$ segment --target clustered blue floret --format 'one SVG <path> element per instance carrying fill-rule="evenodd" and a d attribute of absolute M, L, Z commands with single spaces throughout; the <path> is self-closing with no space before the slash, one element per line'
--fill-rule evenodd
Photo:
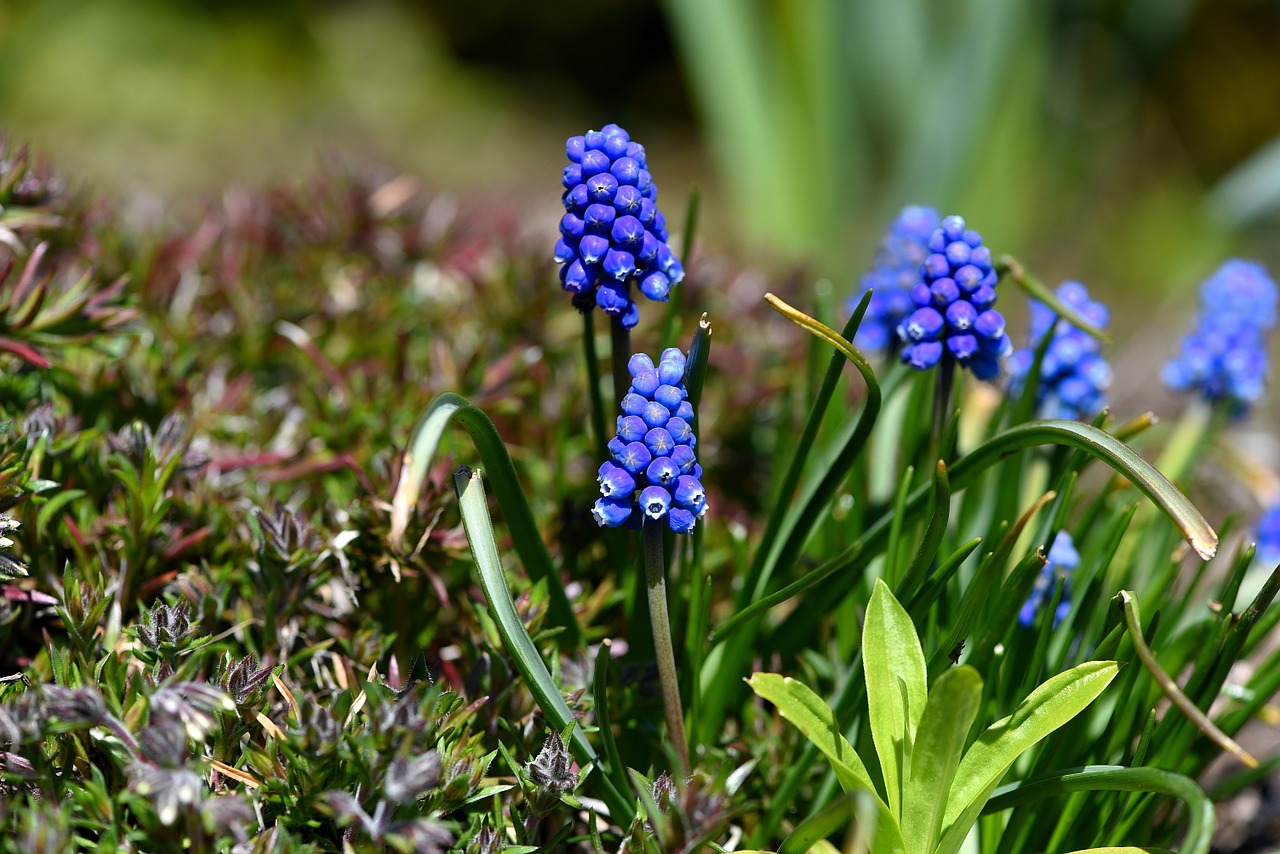
<path fill-rule="evenodd" d="M 1276 322 L 1277 288 L 1264 266 L 1253 262 L 1230 260 L 1221 266 L 1201 287 L 1201 311 L 1196 328 L 1184 338 L 1179 355 L 1164 365 L 1163 377 L 1167 387 L 1176 392 L 1198 391 L 1211 403 L 1225 405 L 1232 414 L 1241 415 L 1263 394 L 1268 367 L 1265 337 Z"/>
<path fill-rule="evenodd" d="M 1012 350 L 1002 314 L 994 309 L 998 276 L 994 268 L 990 250 L 976 231 L 966 229 L 965 221 L 960 216 L 947 216 L 926 243 L 929 253 L 920 266 L 920 280 L 911 288 L 910 296 L 915 308 L 896 328 L 903 346 L 901 359 L 920 371 L 933 368 L 945 357 L 968 367 L 979 379 L 992 380 L 999 376 L 1000 360 Z"/>
<path fill-rule="evenodd" d="M 656 206 L 657 187 L 647 169 L 645 149 L 614 123 L 568 140 L 565 148 L 570 163 L 563 172 L 565 214 L 560 222 L 561 237 L 555 247 L 555 260 L 561 264 L 560 275 L 564 289 L 574 294 L 573 304 L 584 313 L 596 305 L 627 328 L 637 325 L 639 312 L 630 292 L 631 281 L 638 281 L 640 291 L 653 301 L 667 301 L 671 287 L 683 280 L 684 269 L 667 244 L 668 234 L 663 215 Z"/>
<path fill-rule="evenodd" d="M 855 343 L 862 349 L 873 352 L 882 352 L 892 349 L 898 342 L 897 328 L 899 324 L 915 307 L 911 297 L 911 289 L 920 279 L 920 266 L 929 253 L 927 242 L 938 226 L 939 213 L 931 207 L 909 206 L 903 209 L 883 237 L 871 268 L 861 280 L 861 289 L 849 302 L 849 312 L 853 311 L 868 289 L 872 291 L 870 302 L 856 335 Z"/>
<path fill-rule="evenodd" d="M 639 528 L 646 518 L 658 521 L 665 519 L 675 533 L 689 533 L 708 508 L 701 480 L 702 470 L 693 454 L 696 441 L 691 425 L 694 415 L 684 382 L 686 359 L 682 351 L 671 347 L 663 352 L 657 366 L 645 353 L 634 354 L 627 365 L 634 382 L 621 402 L 622 414 L 617 419 L 617 435 L 607 444 L 612 459 L 600 466 L 598 479 L 602 497 L 596 501 L 592 513 L 599 526 L 615 527 L 626 524 Z"/>
<path fill-rule="evenodd" d="M 1054 617 L 1053 626 L 1057 627 L 1070 611 L 1071 573 L 1080 566 L 1080 557 L 1074 545 L 1072 536 L 1065 531 L 1059 531 L 1048 553 L 1047 561 L 1036 580 L 1033 590 L 1022 607 L 1019 616 L 1019 624 L 1026 629 L 1032 627 L 1046 599 L 1052 592 L 1059 579 L 1062 579 L 1063 589 Z"/>
<path fill-rule="evenodd" d="M 1280 562 L 1280 503 L 1276 503 L 1265 512 L 1258 523 L 1255 532 L 1255 538 L 1256 546 L 1255 557 L 1265 565 L 1273 566 Z"/>
<path fill-rule="evenodd" d="M 1028 347 L 1015 352 L 1010 362 L 1013 393 L 1021 394 L 1038 349 L 1047 334 L 1053 333 L 1041 363 L 1039 383 L 1036 393 L 1039 417 L 1091 421 L 1107 404 L 1107 392 L 1112 378 L 1111 368 L 1102 356 L 1100 341 L 1071 324 L 1068 320 L 1059 318 L 1053 310 L 1039 301 L 1031 300 L 1031 333 Z M 1080 282 L 1068 281 L 1056 289 L 1059 299 L 1099 329 L 1105 329 L 1109 321 L 1109 312 L 1103 304 L 1090 299 L 1087 289 Z"/>

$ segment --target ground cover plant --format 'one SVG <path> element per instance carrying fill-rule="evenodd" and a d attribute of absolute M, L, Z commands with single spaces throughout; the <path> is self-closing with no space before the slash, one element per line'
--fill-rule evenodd
<path fill-rule="evenodd" d="M 1197 510 L 1198 473 L 1221 464 L 1216 449 L 1265 393 L 1267 337 L 1276 322 L 1276 286 L 1260 264 L 1230 259 L 1206 277 L 1197 325 L 1169 354 L 1162 381 L 1188 398 L 1176 424 L 1108 408 L 1106 287 L 1040 283 L 1030 260 L 989 245 L 963 218 L 916 205 L 903 209 L 848 304 L 799 276 L 743 301 L 722 298 L 737 279 L 729 262 L 696 245 L 697 197 L 658 183 L 661 161 L 613 124 L 547 154 L 548 185 L 562 168 L 561 223 L 425 193 L 406 178 L 326 169 L 305 187 L 227 193 L 190 222 L 141 224 L 69 185 L 12 143 L 0 147 L 0 513 L 0 846 L 5 850 L 803 851 L 1014 852 L 1118 847 L 1209 851 L 1219 803 L 1275 772 L 1280 755 L 1252 755 L 1236 741 L 1247 727 L 1272 726 L 1280 680 L 1277 510 Z M 1001 311 L 1030 296 L 1030 328 L 1010 326 Z M 1230 765 L 1205 789 L 1212 761 Z"/>

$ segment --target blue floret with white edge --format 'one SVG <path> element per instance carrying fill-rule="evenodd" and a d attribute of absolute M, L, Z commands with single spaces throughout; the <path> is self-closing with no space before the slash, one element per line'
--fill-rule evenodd
<path fill-rule="evenodd" d="M 696 438 L 692 426 L 694 415 L 684 380 L 686 357 L 679 349 L 666 349 L 656 365 L 646 353 L 633 354 L 627 366 L 633 381 L 622 401 L 615 437 L 608 444 L 610 459 L 602 464 L 597 475 L 601 494 L 592 509 L 594 519 L 601 527 L 641 527 L 645 519 L 664 520 L 675 533 L 690 533 L 707 511 L 707 500 L 701 481 L 702 472 L 695 455 Z"/>

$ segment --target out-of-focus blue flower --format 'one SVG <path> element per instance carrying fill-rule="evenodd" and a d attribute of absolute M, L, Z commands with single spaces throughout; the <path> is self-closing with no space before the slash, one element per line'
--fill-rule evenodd
<path fill-rule="evenodd" d="M 1268 371 L 1265 336 L 1276 323 L 1277 289 L 1265 268 L 1256 263 L 1232 260 L 1222 265 L 1201 287 L 1201 311 L 1196 328 L 1184 338 L 1179 355 L 1164 365 L 1163 376 L 1166 385 L 1175 392 L 1197 391 L 1211 403 L 1225 405 L 1233 414 L 1242 415 L 1262 396 Z"/>
<path fill-rule="evenodd" d="M 1255 558 L 1265 564 L 1273 566 L 1280 563 L 1280 503 L 1276 503 L 1267 510 L 1258 522 L 1255 532 L 1256 549 Z"/>
<path fill-rule="evenodd" d="M 1071 574 L 1080 565 L 1080 558 L 1070 534 L 1060 530 L 1048 552 L 1047 561 L 1036 581 L 1032 591 L 1019 613 L 1019 624 L 1025 628 L 1031 628 L 1046 600 L 1051 594 L 1059 579 L 1062 579 L 1063 589 L 1054 617 L 1054 628 L 1063 620 L 1070 611 Z"/>
<path fill-rule="evenodd" d="M 927 241 L 938 226 L 939 213 L 931 207 L 909 206 L 903 209 L 882 238 L 871 269 L 862 277 L 860 291 L 848 302 L 848 310 L 852 312 L 868 289 L 872 290 L 871 300 L 855 337 L 856 346 L 868 351 L 882 352 L 895 348 L 898 342 L 897 325 L 916 307 L 911 298 L 911 289 L 920 279 L 920 266 L 929 252 Z"/>
<path fill-rule="evenodd" d="M 1031 315 L 1031 332 L 1027 348 L 1016 351 L 1010 361 L 1013 394 L 1020 395 L 1034 360 L 1035 352 L 1052 329 L 1052 336 L 1041 365 L 1040 380 L 1036 393 L 1039 417 L 1091 421 L 1105 406 L 1112 375 L 1108 363 L 1102 358 L 1100 342 L 1063 319 L 1058 319 L 1051 308 L 1033 299 L 1030 303 Z M 1104 304 L 1090 299 L 1086 288 L 1078 282 L 1066 282 L 1057 289 L 1058 297 L 1098 328 L 1105 329 L 1109 321 L 1109 314 Z"/>
<path fill-rule="evenodd" d="M 639 311 L 631 296 L 632 282 L 651 300 L 667 301 L 671 287 L 683 279 L 684 269 L 667 244 L 668 234 L 663 214 L 656 207 L 657 186 L 649 175 L 644 147 L 632 141 L 626 131 L 614 124 L 568 139 L 565 150 L 570 163 L 563 172 L 565 214 L 560 223 L 561 237 L 555 247 L 555 260 L 561 264 L 560 275 L 563 288 L 573 294 L 574 305 L 584 312 L 597 305 L 628 329 L 638 323 Z"/>
<path fill-rule="evenodd" d="M 915 309 L 898 324 L 897 333 L 902 344 L 901 359 L 918 370 L 929 370 L 945 359 L 952 359 L 969 368 L 979 379 L 992 380 L 999 376 L 1000 360 L 1012 350 L 1003 316 L 995 310 L 997 275 L 993 267 L 991 252 L 976 231 L 966 229 L 964 220 L 958 216 L 947 216 L 926 242 L 929 253 L 920 265 L 920 279 L 912 286 L 910 294 Z"/>
<path fill-rule="evenodd" d="M 599 468 L 600 497 L 593 506 L 593 516 L 600 526 L 615 527 L 627 524 L 638 528 L 646 518 L 666 521 L 674 532 L 689 533 L 708 508 L 701 480 L 702 471 L 693 452 L 696 442 L 691 425 L 694 416 L 684 382 L 686 359 L 681 351 L 672 347 L 663 352 L 657 366 L 645 353 L 632 356 L 627 366 L 634 382 L 621 402 L 622 415 L 617 419 L 617 434 L 608 445 L 611 458 Z"/>

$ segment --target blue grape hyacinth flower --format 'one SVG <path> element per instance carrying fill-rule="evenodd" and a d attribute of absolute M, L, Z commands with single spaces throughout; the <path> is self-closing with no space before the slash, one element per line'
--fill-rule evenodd
<path fill-rule="evenodd" d="M 1107 404 L 1107 391 L 1112 378 L 1110 366 L 1101 355 L 1101 342 L 1056 315 L 1052 309 L 1039 301 L 1030 300 L 1031 328 L 1028 347 L 1015 352 L 1010 361 L 1011 387 L 1015 395 L 1021 394 L 1038 349 L 1048 333 L 1052 335 L 1041 365 L 1039 387 L 1035 390 L 1040 417 L 1091 421 Z M 1099 329 L 1105 329 L 1109 321 L 1109 312 L 1103 304 L 1090 299 L 1085 285 L 1073 281 L 1062 284 L 1057 290 L 1058 297 Z"/>
<path fill-rule="evenodd" d="M 927 245 L 929 238 L 938 227 L 939 215 L 934 208 L 921 206 L 908 206 L 901 211 L 881 240 L 872 267 L 862 278 L 860 290 L 848 303 L 848 310 L 852 313 L 868 289 L 872 291 L 872 296 L 855 338 L 858 347 L 871 352 L 884 352 L 895 348 L 898 342 L 897 326 L 916 307 L 911 298 L 911 289 L 920 279 L 920 265 L 930 253 Z"/>
<path fill-rule="evenodd" d="M 1266 336 L 1276 323 L 1277 288 L 1264 266 L 1256 263 L 1232 259 L 1221 266 L 1201 287 L 1201 312 L 1195 329 L 1184 338 L 1178 356 L 1164 365 L 1163 378 L 1170 390 L 1181 393 L 1197 391 L 1210 403 L 1224 405 L 1235 415 L 1242 415 L 1262 397 L 1268 372 Z"/>
<path fill-rule="evenodd" d="M 993 380 L 1000 374 L 1000 359 L 1012 351 L 1003 316 L 995 308 L 997 276 L 990 250 L 976 231 L 966 229 L 965 221 L 960 216 L 947 216 L 926 243 L 929 253 L 920 265 L 920 279 L 911 287 L 910 296 L 915 309 L 898 324 L 897 333 L 902 344 L 901 359 L 918 370 L 929 370 L 944 360 L 953 360 L 970 369 L 978 379 Z"/>
<path fill-rule="evenodd" d="M 706 496 L 700 480 L 702 472 L 694 453 L 696 442 L 692 427 L 694 415 L 684 382 L 686 356 L 679 350 L 671 347 L 663 352 L 657 365 L 644 353 L 633 355 L 627 365 L 633 380 L 628 394 L 621 401 L 622 414 L 617 419 L 617 434 L 608 444 L 611 459 L 600 465 L 598 480 L 602 497 L 593 505 L 593 516 L 599 526 L 618 527 L 625 524 L 639 528 L 645 519 L 664 520 L 675 533 L 690 533 L 707 509 Z"/>
<path fill-rule="evenodd" d="M 1039 612 L 1052 592 L 1059 579 L 1063 579 L 1063 589 L 1054 617 L 1054 628 L 1066 617 L 1070 610 L 1071 574 L 1080 565 L 1080 557 L 1075 548 L 1072 536 L 1065 531 L 1059 531 L 1047 555 L 1047 561 L 1036 580 L 1031 593 L 1021 609 L 1019 616 L 1019 624 L 1026 629 L 1034 625 Z"/>
<path fill-rule="evenodd" d="M 1255 537 L 1256 547 L 1255 558 L 1267 566 L 1274 566 L 1280 563 L 1280 503 L 1276 503 L 1265 512 L 1259 521 L 1255 530 Z"/>
<path fill-rule="evenodd" d="M 562 287 L 573 294 L 574 306 L 585 312 L 597 306 L 627 329 L 637 324 L 640 311 L 630 294 L 633 282 L 648 299 L 666 302 L 671 288 L 684 278 L 684 269 L 669 247 L 665 218 L 656 205 L 657 186 L 648 171 L 645 149 L 614 123 L 567 140 L 566 153 L 570 163 L 563 171 L 563 202 L 566 212 L 560 223 L 561 237 L 555 245 L 555 259 L 560 265 Z"/>

